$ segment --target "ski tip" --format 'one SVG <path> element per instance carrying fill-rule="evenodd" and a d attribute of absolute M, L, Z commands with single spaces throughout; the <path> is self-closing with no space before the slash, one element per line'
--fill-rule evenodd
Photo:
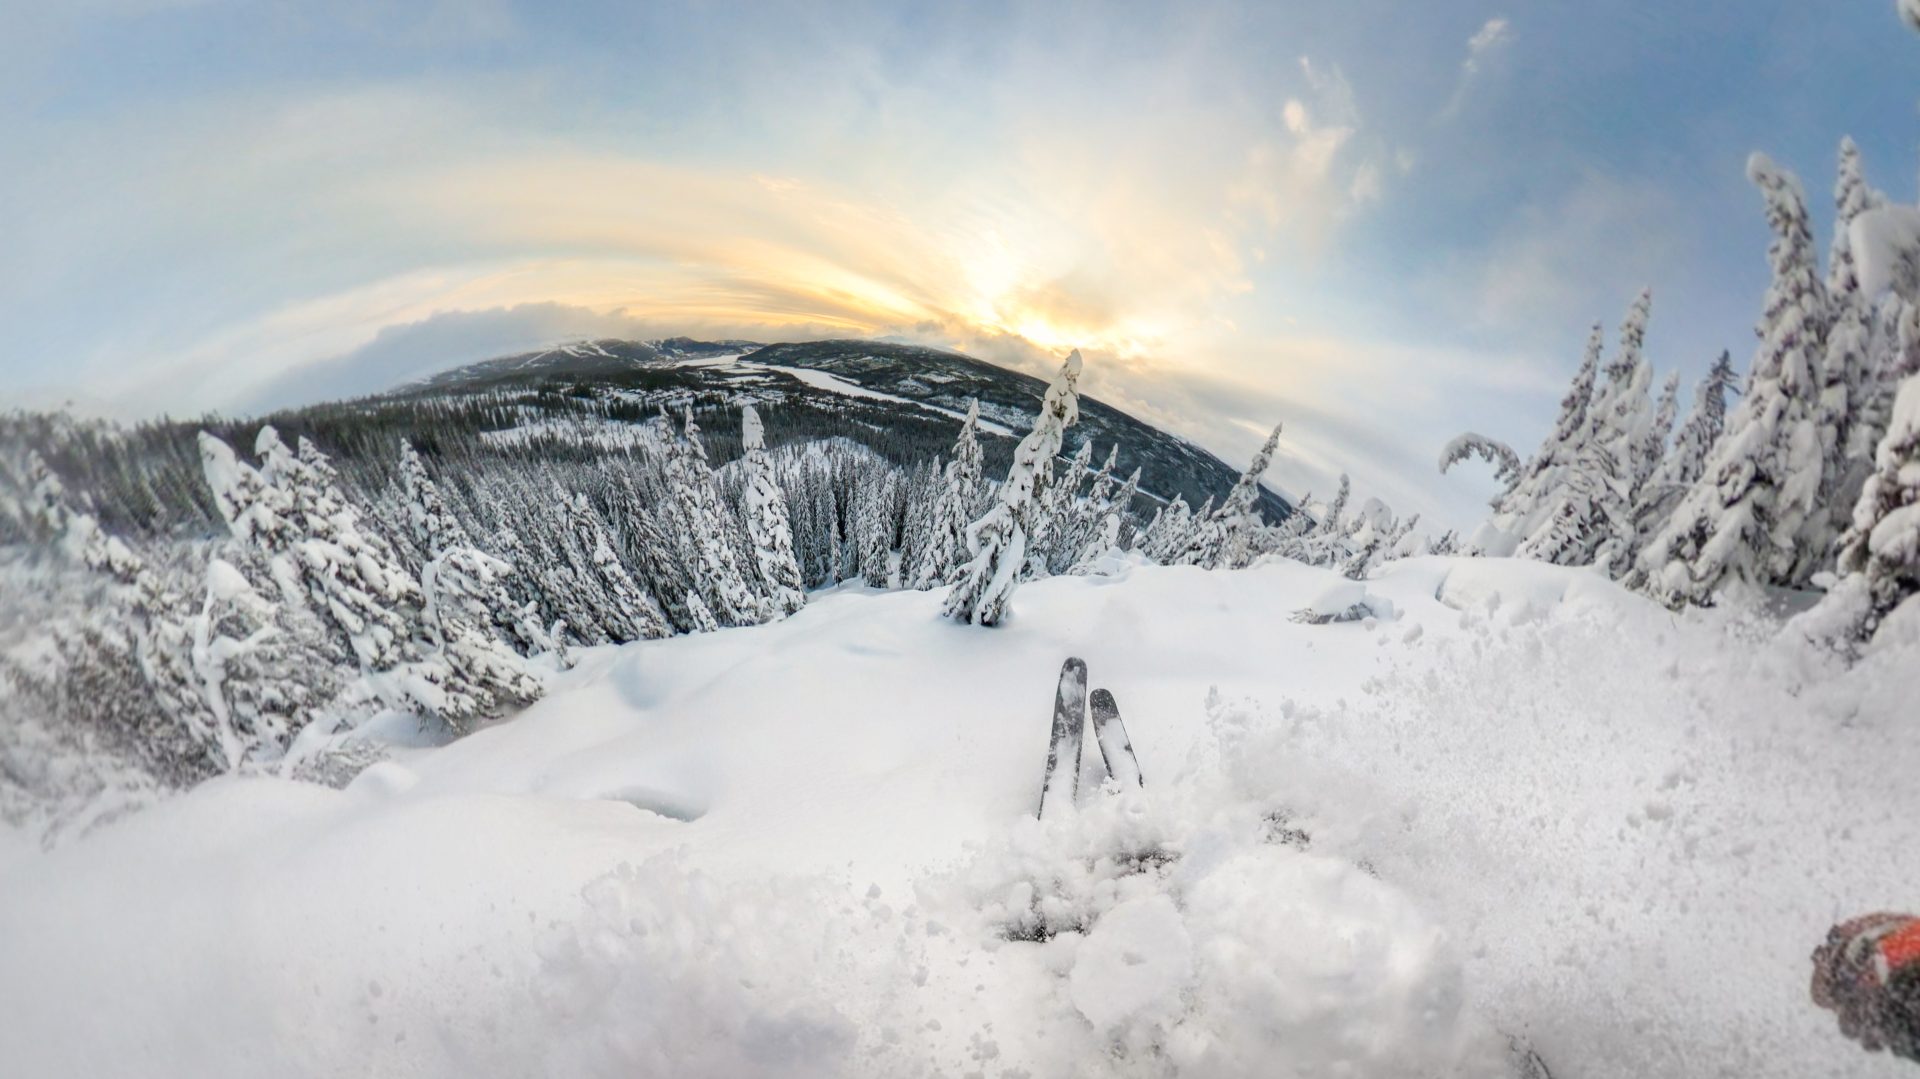
<path fill-rule="evenodd" d="M 1073 674 L 1077 674 L 1084 679 L 1087 669 L 1087 665 L 1084 660 L 1078 657 L 1069 657 L 1063 664 L 1061 673 L 1063 678 Z"/>
<path fill-rule="evenodd" d="M 1118 716 L 1117 704 L 1113 695 L 1110 691 L 1104 688 L 1093 690 L 1090 696 L 1090 705 L 1096 715 Z"/>

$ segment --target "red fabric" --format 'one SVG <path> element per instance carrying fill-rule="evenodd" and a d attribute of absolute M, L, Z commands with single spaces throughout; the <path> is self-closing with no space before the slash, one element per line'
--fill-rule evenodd
<path fill-rule="evenodd" d="M 1905 925 L 1881 938 L 1878 945 L 1890 971 L 1896 971 L 1915 964 L 1920 964 L 1920 919 L 1911 919 Z"/>

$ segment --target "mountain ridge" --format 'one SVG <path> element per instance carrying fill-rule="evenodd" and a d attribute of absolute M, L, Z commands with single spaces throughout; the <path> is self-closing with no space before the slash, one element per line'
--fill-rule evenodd
<path fill-rule="evenodd" d="M 764 404 L 770 393 L 781 403 L 841 414 L 857 421 L 884 420 L 915 427 L 956 424 L 974 399 L 979 402 L 983 436 L 991 441 L 1016 439 L 1027 431 L 1046 386 L 1045 380 L 976 357 L 921 345 L 858 339 L 773 343 L 676 337 L 652 341 L 591 339 L 475 362 L 408 383 L 376 397 L 389 399 L 513 390 L 639 393 L 662 405 L 683 394 L 691 403 Z M 1162 430 L 1090 395 L 1082 395 L 1080 422 L 1070 431 L 1062 456 L 1070 456 L 1088 439 L 1094 440 L 1096 466 L 1110 446 L 1120 444 L 1119 472 L 1142 468 L 1142 491 L 1158 502 L 1181 496 L 1195 507 L 1229 489 L 1242 470 L 1183 437 Z M 1271 523 L 1283 520 L 1296 509 L 1289 499 L 1263 484 L 1261 506 Z"/>

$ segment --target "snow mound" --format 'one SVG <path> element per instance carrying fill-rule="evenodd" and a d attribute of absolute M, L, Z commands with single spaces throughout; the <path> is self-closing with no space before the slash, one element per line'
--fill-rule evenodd
<path fill-rule="evenodd" d="M 1393 604 L 1383 598 L 1369 595 L 1360 581 L 1341 581 L 1327 587 L 1306 604 L 1293 613 L 1293 620 L 1304 624 L 1321 625 L 1331 623 L 1360 621 L 1371 618 L 1391 619 L 1395 612 Z"/>
<path fill-rule="evenodd" d="M 1571 569 L 1525 559 L 1450 559 L 1433 595 L 1443 604 L 1462 612 L 1483 616 L 1502 626 L 1538 622 L 1555 613 L 1574 615 L 1602 612 L 1615 615 L 1631 610 L 1643 615 L 1649 611 L 1647 603 L 1591 569 Z"/>

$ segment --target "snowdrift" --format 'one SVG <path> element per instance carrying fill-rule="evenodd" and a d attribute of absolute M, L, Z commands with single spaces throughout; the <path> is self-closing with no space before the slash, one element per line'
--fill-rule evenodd
<path fill-rule="evenodd" d="M 402 745 L 343 791 L 269 778 L 223 779 L 48 853 L 0 844 L 0 1074 L 41 1075 L 1308 1076 L 1513 1075 L 1510 1038 L 1533 1045 L 1558 1077 L 1904 1075 L 1897 1062 L 1860 1053 L 1806 999 L 1807 955 L 1837 916 L 1916 902 L 1913 850 L 1920 754 L 1910 718 L 1920 664 L 1879 656 L 1848 673 L 1720 615 L 1673 617 L 1587 572 L 1496 560 L 1416 559 L 1358 585 L 1294 563 L 1230 573 L 1116 564 L 1113 576 L 1057 577 L 1023 587 L 1008 625 L 985 631 L 939 619 L 939 593 L 828 592 L 778 624 L 589 651 L 548 697 L 518 716 L 439 749 Z M 1117 697 L 1145 774 L 1145 790 L 1102 789 L 1089 753 L 1077 814 L 1034 820 L 1054 683 L 1068 654 Z"/>

